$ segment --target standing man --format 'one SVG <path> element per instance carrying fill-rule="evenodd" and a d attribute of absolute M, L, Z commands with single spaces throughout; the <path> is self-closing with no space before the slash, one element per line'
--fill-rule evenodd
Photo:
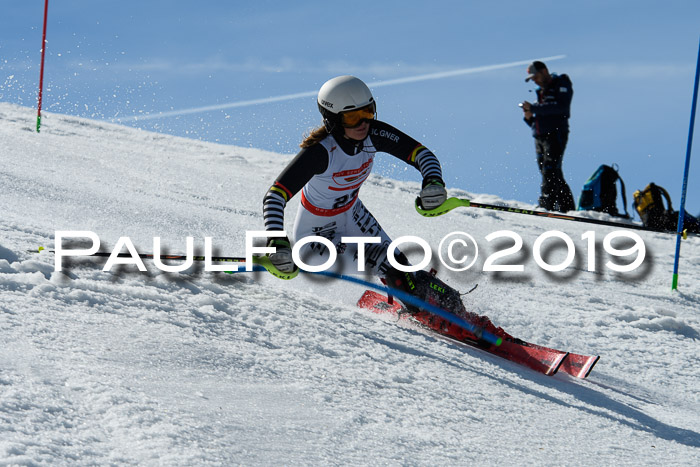
<path fill-rule="evenodd" d="M 525 81 L 534 81 L 538 86 L 536 91 L 538 99 L 536 104 L 525 101 L 520 104 L 524 113 L 524 121 L 532 128 L 535 144 L 539 169 L 542 175 L 541 192 L 539 199 L 539 206 L 548 210 L 557 210 L 563 212 L 575 210 L 574 199 L 570 188 L 563 177 L 562 162 L 565 149 L 568 139 L 569 128 L 570 106 L 573 94 L 571 81 L 567 75 L 550 74 L 546 65 L 540 61 L 533 61 L 527 69 L 528 76 Z"/>

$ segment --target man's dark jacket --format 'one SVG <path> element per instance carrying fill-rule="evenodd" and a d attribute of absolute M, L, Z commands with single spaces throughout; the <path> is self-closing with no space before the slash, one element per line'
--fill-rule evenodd
<path fill-rule="evenodd" d="M 546 88 L 539 88 L 536 90 L 538 97 L 538 102 L 532 104 L 533 118 L 524 120 L 531 128 L 535 137 L 561 132 L 568 135 L 569 129 L 568 120 L 570 116 L 570 106 L 573 95 L 572 83 L 566 74 L 559 75 L 551 74 L 552 80 Z"/>

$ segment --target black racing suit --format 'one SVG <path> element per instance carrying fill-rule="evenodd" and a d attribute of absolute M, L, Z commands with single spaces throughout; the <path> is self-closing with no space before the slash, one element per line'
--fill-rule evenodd
<path fill-rule="evenodd" d="M 542 175 L 541 192 L 539 199 L 539 206 L 548 210 L 558 210 L 563 212 L 575 210 L 574 199 L 570 188 L 564 178 L 562 168 L 563 157 L 568 139 L 569 129 L 570 106 L 573 94 L 571 82 L 568 76 L 552 74 L 552 80 L 546 87 L 537 89 L 538 102 L 532 104 L 531 109 L 534 117 L 524 120 L 532 129 L 535 142 L 538 166 Z"/>

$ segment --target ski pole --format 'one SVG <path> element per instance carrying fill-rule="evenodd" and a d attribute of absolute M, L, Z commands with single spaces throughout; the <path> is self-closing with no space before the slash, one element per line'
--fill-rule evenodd
<path fill-rule="evenodd" d="M 674 232 L 654 230 L 637 224 L 629 224 L 596 219 L 585 218 L 572 216 L 560 213 L 530 210 L 503 205 L 497 205 L 473 202 L 467 199 L 452 197 L 446 200 L 443 204 L 431 210 L 426 210 L 422 208 L 418 199 L 416 199 L 415 208 L 418 213 L 425 217 L 436 217 L 447 213 L 458 207 L 469 207 L 521 214 L 549 218 L 608 226 L 640 230 L 650 232 L 676 234 Z M 688 233 L 686 229 L 683 233 L 683 238 L 687 238 Z M 691 233 L 694 236 L 699 234 Z"/>
<path fill-rule="evenodd" d="M 432 314 L 440 317 L 464 329 L 473 334 L 478 338 L 497 346 L 501 345 L 503 341 L 501 337 L 496 336 L 480 327 L 469 322 L 457 315 L 436 306 L 428 303 L 404 291 L 393 288 L 372 283 L 356 277 L 327 271 L 310 272 L 319 275 L 321 275 L 338 279 L 357 284 L 380 291 L 388 295 L 392 295 L 407 304 L 411 304 Z M 305 273 L 309 272 L 301 270 Z"/>

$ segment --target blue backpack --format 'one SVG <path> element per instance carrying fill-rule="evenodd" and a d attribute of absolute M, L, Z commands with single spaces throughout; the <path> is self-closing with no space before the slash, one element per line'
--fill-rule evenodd
<path fill-rule="evenodd" d="M 616 166 L 601 165 L 591 176 L 585 183 L 579 200 L 578 207 L 578 211 L 589 210 L 607 213 L 614 216 L 629 218 L 626 206 L 626 196 L 624 183 L 617 170 Z M 617 207 L 617 195 L 616 182 L 619 181 L 621 186 L 621 192 L 625 214 L 619 214 Z"/>

